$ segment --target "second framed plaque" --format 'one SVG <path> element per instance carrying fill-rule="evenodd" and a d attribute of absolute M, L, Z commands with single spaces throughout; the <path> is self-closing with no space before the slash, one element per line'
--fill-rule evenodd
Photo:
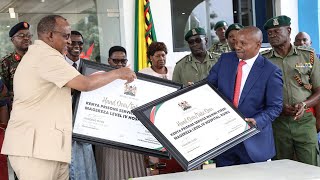
<path fill-rule="evenodd" d="M 137 73 L 137 79 L 127 85 L 125 80 L 116 80 L 96 90 L 87 92 L 76 93 L 75 98 L 73 134 L 74 139 L 87 142 L 140 153 L 159 157 L 168 158 L 169 154 L 157 140 L 141 122 L 130 111 L 137 107 L 173 92 L 181 88 L 181 85 L 170 81 L 143 74 Z M 81 74 L 88 75 L 102 71 L 110 71 L 115 69 L 109 66 L 89 61 L 83 61 L 81 68 Z"/>
<path fill-rule="evenodd" d="M 150 131 L 179 163 L 186 170 L 190 170 L 201 165 L 204 162 L 215 157 L 234 146 L 259 132 L 253 125 L 247 123 L 241 113 L 212 86 L 204 80 L 194 85 L 187 87 L 132 110 L 132 111 Z"/>

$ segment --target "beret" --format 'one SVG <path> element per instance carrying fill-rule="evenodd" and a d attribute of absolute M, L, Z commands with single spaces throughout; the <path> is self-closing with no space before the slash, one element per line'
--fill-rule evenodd
<path fill-rule="evenodd" d="M 215 30 L 216 30 L 221 27 L 228 26 L 227 22 L 225 21 L 219 21 L 215 24 L 214 29 Z"/>
<path fill-rule="evenodd" d="M 200 27 L 196 27 L 198 28 L 194 28 L 188 31 L 185 35 L 185 40 L 187 41 L 191 36 L 200 35 L 206 35 L 206 33 L 204 29 Z"/>
<path fill-rule="evenodd" d="M 287 16 L 283 15 L 282 16 L 278 16 L 270 19 L 264 24 L 264 29 L 267 30 L 273 28 L 285 26 L 290 26 L 291 24 L 291 18 Z"/>
<path fill-rule="evenodd" d="M 9 37 L 11 37 L 15 35 L 19 30 L 22 30 L 29 29 L 30 25 L 26 22 L 19 22 L 19 23 L 15 25 L 10 29 L 9 33 Z"/>
<path fill-rule="evenodd" d="M 228 34 L 233 30 L 239 30 L 243 28 L 244 26 L 240 24 L 236 23 L 235 24 L 231 24 L 228 28 L 225 33 L 225 37 L 228 38 Z"/>

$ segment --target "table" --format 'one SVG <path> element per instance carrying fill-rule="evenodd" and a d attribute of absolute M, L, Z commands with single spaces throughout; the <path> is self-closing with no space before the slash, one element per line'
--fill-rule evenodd
<path fill-rule="evenodd" d="M 320 180 L 320 168 L 318 167 L 290 160 L 279 160 L 275 161 L 257 163 L 217 168 L 208 169 L 177 173 L 161 175 L 137 178 L 133 178 L 133 180 L 210 180 L 261 180 Z"/>

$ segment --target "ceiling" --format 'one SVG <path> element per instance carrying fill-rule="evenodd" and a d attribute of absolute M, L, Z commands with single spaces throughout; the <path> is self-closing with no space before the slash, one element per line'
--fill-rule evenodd
<path fill-rule="evenodd" d="M 71 22 L 78 19 L 75 14 L 79 15 L 85 13 L 96 13 L 96 0 L 0 0 L 0 22 L 5 24 L 9 23 L 12 24 L 11 22 L 27 21 L 31 24 L 38 22 L 40 18 L 48 14 L 61 14 Z M 14 12 L 16 13 L 16 18 L 10 18 L 9 12 L 9 8 L 14 8 Z"/>

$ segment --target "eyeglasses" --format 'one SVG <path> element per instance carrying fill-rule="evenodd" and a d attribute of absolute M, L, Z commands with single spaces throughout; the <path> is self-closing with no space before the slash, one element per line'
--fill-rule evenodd
<path fill-rule="evenodd" d="M 68 40 L 70 38 L 71 34 L 64 33 L 59 31 L 52 31 L 52 32 L 61 34 L 64 39 L 65 37 L 65 40 Z"/>
<path fill-rule="evenodd" d="M 110 58 L 115 64 L 119 64 L 119 61 L 121 64 L 125 64 L 127 61 L 127 59 L 116 59 Z"/>
<path fill-rule="evenodd" d="M 22 33 L 15 35 L 12 37 L 16 37 L 24 39 L 25 38 L 31 39 L 33 36 L 33 34 L 25 34 Z"/>
<path fill-rule="evenodd" d="M 72 41 L 71 44 L 73 46 L 77 46 L 75 45 L 82 46 L 84 43 L 81 41 Z"/>
<path fill-rule="evenodd" d="M 201 43 L 203 38 L 199 38 L 199 37 L 195 39 L 191 39 L 187 41 L 189 45 L 193 45 L 194 43 L 198 43 L 197 44 Z"/>

